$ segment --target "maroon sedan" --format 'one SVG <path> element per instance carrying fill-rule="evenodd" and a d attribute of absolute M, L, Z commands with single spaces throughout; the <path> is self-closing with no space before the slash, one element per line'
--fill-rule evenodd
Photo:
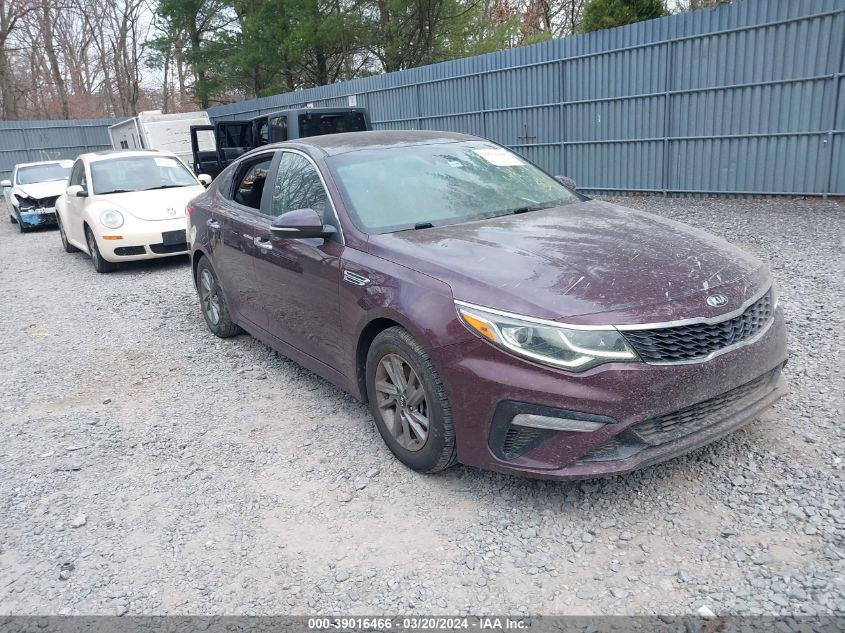
<path fill-rule="evenodd" d="M 391 131 L 328 135 L 262 147 L 232 164 L 189 207 L 192 267 L 204 317 L 213 334 L 226 338 L 244 330 L 369 404 L 383 440 L 400 461 L 417 471 L 436 472 L 457 462 L 506 472 L 563 479 L 622 473 L 685 453 L 747 424 L 784 393 L 781 369 L 787 358 L 785 324 L 770 274 L 760 261 L 722 240 L 682 224 L 581 196 L 517 155 L 489 141 L 452 133 Z"/>

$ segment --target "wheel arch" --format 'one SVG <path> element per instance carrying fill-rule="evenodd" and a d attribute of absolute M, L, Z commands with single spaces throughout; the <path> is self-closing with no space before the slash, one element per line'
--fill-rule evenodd
<path fill-rule="evenodd" d="M 364 403 L 368 403 L 368 398 L 366 382 L 366 361 L 369 350 L 376 337 L 382 332 L 392 327 L 398 326 L 408 330 L 403 324 L 398 321 L 386 316 L 380 316 L 368 322 L 359 334 L 356 350 L 355 360 L 356 384 L 359 399 Z"/>
<path fill-rule="evenodd" d="M 197 274 L 199 262 L 204 258 L 208 258 L 208 255 L 200 248 L 196 248 L 191 254 L 191 265 L 192 279 L 196 287 L 197 279 Z"/>

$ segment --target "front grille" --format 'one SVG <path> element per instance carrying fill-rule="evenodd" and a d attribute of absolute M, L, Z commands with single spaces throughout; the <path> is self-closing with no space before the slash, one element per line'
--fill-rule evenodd
<path fill-rule="evenodd" d="M 181 243 L 169 244 L 153 244 L 149 245 L 150 250 L 157 254 L 168 254 L 186 252 L 188 249 L 188 245 L 186 241 Z"/>
<path fill-rule="evenodd" d="M 761 398 L 768 389 L 778 368 L 754 380 L 721 395 L 666 415 L 639 423 L 630 428 L 640 440 L 652 446 L 660 445 L 699 431 L 719 421 L 721 413 L 725 413 L 732 405 L 753 394 Z"/>
<path fill-rule="evenodd" d="M 20 201 L 20 209 L 25 212 L 35 209 L 39 209 L 54 208 L 58 196 L 48 197 L 39 199 L 23 198 Z"/>
<path fill-rule="evenodd" d="M 766 294 L 750 306 L 741 315 L 716 323 L 703 323 L 649 330 L 638 330 L 622 331 L 623 335 L 645 363 L 667 363 L 700 360 L 707 357 L 712 353 L 752 338 L 764 330 L 772 317 L 773 311 L 772 291 L 770 289 Z"/>

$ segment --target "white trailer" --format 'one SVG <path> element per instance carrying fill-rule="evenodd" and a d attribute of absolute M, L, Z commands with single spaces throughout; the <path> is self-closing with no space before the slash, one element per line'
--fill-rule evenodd
<path fill-rule="evenodd" d="M 159 110 L 141 112 L 137 116 L 108 127 L 113 149 L 157 149 L 174 153 L 189 167 L 193 164 L 190 127 L 196 125 L 210 125 L 209 117 L 205 111 L 182 113 L 164 114 Z"/>

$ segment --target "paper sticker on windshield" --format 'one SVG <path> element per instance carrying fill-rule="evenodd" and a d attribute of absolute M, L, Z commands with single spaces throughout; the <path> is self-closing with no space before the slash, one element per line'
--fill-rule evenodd
<path fill-rule="evenodd" d="M 161 167 L 165 167 L 174 168 L 178 167 L 178 163 L 175 159 L 163 157 L 155 157 L 154 160 L 157 166 Z"/>
<path fill-rule="evenodd" d="M 500 166 L 520 166 L 525 165 L 523 161 L 513 154 L 503 149 L 495 148 L 485 148 L 483 149 L 474 149 L 473 151 L 493 165 Z"/>

